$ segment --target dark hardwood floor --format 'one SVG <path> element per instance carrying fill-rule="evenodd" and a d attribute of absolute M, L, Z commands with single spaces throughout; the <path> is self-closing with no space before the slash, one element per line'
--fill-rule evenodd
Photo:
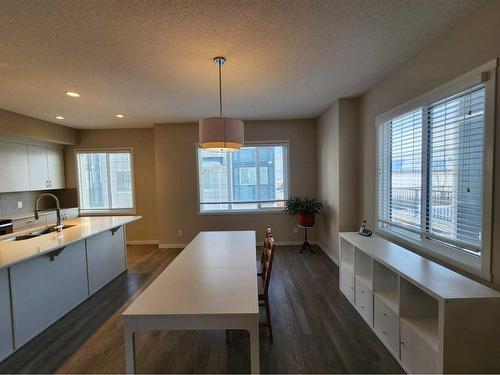
<path fill-rule="evenodd" d="M 299 247 L 280 246 L 276 248 L 270 292 L 271 310 L 273 322 L 274 343 L 269 345 L 267 329 L 261 328 L 260 343 L 261 373 L 402 373 L 401 368 L 338 289 L 338 267 L 316 247 L 317 254 L 308 253 L 298 254 Z M 123 373 L 125 369 L 121 313 L 152 280 L 173 260 L 180 250 L 163 250 L 153 246 L 128 246 L 129 271 L 120 276 L 0 364 L 0 373 Z M 152 373 L 232 373 L 249 372 L 249 341 L 247 332 L 231 332 L 231 345 L 226 345 L 224 331 L 172 331 L 139 333 L 136 339 L 137 372 Z"/>

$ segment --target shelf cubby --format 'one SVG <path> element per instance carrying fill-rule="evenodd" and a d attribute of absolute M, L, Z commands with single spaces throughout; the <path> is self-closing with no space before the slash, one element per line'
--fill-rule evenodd
<path fill-rule="evenodd" d="M 375 295 L 397 315 L 399 314 L 399 278 L 398 274 L 374 259 L 373 264 L 373 290 Z"/>
<path fill-rule="evenodd" d="M 372 267 L 373 259 L 368 255 L 362 251 L 354 247 L 354 271 L 355 277 L 359 279 L 362 283 L 370 289 L 372 289 Z"/>
<path fill-rule="evenodd" d="M 340 247 L 339 252 L 340 258 L 340 262 L 342 266 L 347 268 L 354 272 L 354 249 L 353 245 L 349 243 L 349 242 L 343 239 L 340 239 Z"/>
<path fill-rule="evenodd" d="M 438 351 L 439 333 L 439 302 L 429 294 L 420 289 L 404 278 L 400 278 L 399 288 L 400 292 L 400 315 L 401 319 L 406 321 L 411 328 L 426 342 L 433 347 L 434 350 Z"/>

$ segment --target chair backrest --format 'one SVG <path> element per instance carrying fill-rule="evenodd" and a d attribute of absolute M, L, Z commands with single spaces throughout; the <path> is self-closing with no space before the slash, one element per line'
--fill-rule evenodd
<path fill-rule="evenodd" d="M 264 245 L 265 247 L 265 241 L 271 236 L 272 238 L 272 233 L 270 225 L 267 225 L 265 230 Z M 264 249 L 263 249 L 261 253 L 261 263 L 263 263 Z"/>
<path fill-rule="evenodd" d="M 265 241 L 263 254 L 262 269 L 262 276 L 264 280 L 264 294 L 267 298 L 268 294 L 268 291 L 270 283 L 272 267 L 274 256 L 275 245 L 274 244 L 274 239 L 271 234 Z"/>

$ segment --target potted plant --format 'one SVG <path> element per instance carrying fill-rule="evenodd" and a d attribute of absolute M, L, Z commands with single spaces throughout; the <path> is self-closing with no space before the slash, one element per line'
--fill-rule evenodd
<path fill-rule="evenodd" d="M 320 213 L 319 212 L 324 205 L 313 198 L 304 198 L 294 197 L 287 200 L 286 199 L 284 212 L 288 214 L 293 216 L 298 215 L 299 219 L 299 225 L 306 227 L 310 227 L 314 226 L 315 220 L 315 215 Z"/>

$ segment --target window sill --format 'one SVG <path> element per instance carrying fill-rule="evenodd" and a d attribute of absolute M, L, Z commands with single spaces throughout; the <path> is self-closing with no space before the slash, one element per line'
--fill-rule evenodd
<path fill-rule="evenodd" d="M 264 214 L 284 214 L 283 209 L 285 208 L 280 208 L 276 209 L 264 209 L 246 210 L 242 210 L 220 211 L 212 211 L 204 212 L 198 211 L 198 215 L 202 216 L 206 216 L 231 215 L 240 214 L 249 215 L 253 214 L 257 215 Z"/>
<path fill-rule="evenodd" d="M 80 216 L 121 216 L 136 215 L 136 211 L 134 210 L 80 210 L 79 213 Z"/>
<path fill-rule="evenodd" d="M 405 238 L 398 236 L 391 232 L 383 229 L 378 228 L 375 232 L 379 236 L 396 243 L 412 251 L 428 256 L 451 266 L 479 277 L 487 281 L 491 281 L 491 275 L 489 270 L 482 270 L 482 257 L 441 246 L 417 239 Z"/>

